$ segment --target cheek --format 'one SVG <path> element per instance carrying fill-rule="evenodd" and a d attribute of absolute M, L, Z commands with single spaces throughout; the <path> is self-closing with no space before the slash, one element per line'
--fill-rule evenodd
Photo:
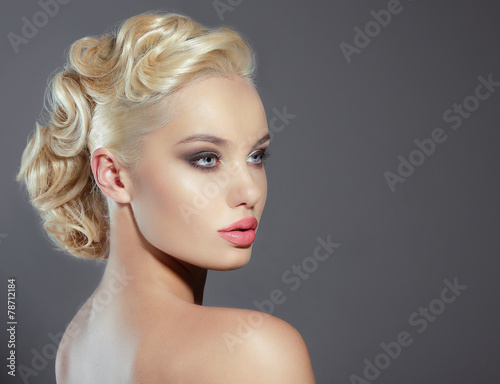
<path fill-rule="evenodd" d="M 206 175 L 198 175 L 193 172 L 188 172 L 184 169 L 178 170 L 167 170 L 153 174 L 142 173 L 139 181 L 140 191 L 132 206 L 135 218 L 140 231 L 147 241 L 157 248 L 169 254 L 176 255 L 184 254 L 194 250 L 196 243 L 199 250 L 200 241 L 206 242 L 210 229 L 211 222 L 209 219 L 218 204 L 221 194 L 211 195 L 212 190 L 208 186 Z"/>
<path fill-rule="evenodd" d="M 264 208 L 266 202 L 267 196 L 267 186 L 268 188 L 267 181 L 267 177 L 264 169 L 261 176 L 258 180 L 257 183 L 259 189 L 261 193 L 261 197 L 257 205 L 260 208 L 259 217 L 262 212 Z"/>

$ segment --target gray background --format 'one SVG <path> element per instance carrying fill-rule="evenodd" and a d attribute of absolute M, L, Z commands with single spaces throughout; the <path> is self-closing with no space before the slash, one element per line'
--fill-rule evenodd
<path fill-rule="evenodd" d="M 270 120 L 275 108 L 296 115 L 272 140 L 268 165 L 269 195 L 252 257 L 246 268 L 231 272 L 210 272 L 205 292 L 205 305 L 254 308 L 253 300 L 268 300 L 271 290 L 281 289 L 287 298 L 272 313 L 296 326 L 308 345 L 318 383 L 351 383 L 352 373 L 362 377 L 366 359 L 372 362 L 382 351 L 380 344 L 395 341 L 400 332 L 407 331 L 413 340 L 372 383 L 500 383 L 499 320 L 499 201 L 500 87 L 454 130 L 443 119 L 443 112 L 473 94 L 480 75 L 500 81 L 500 4 L 496 1 L 401 1 L 402 10 L 348 64 L 338 45 L 342 42 L 353 44 L 356 26 L 362 28 L 373 18 L 369 11 L 387 9 L 387 1 L 342 0 L 338 1 L 233 1 L 232 10 L 219 17 L 211 1 L 69 1 L 15 54 L 6 34 L 21 33 L 22 17 L 30 19 L 42 8 L 34 1 L 3 2 L 0 27 L 2 128 L 0 132 L 0 255 L 2 296 L 6 297 L 6 277 L 17 278 L 17 362 L 38 372 L 24 383 L 54 383 L 54 373 L 49 334 L 60 333 L 98 283 L 104 265 L 80 261 L 52 249 L 23 190 L 14 181 L 23 148 L 41 110 L 43 94 L 49 75 L 63 63 L 63 52 L 74 41 L 83 36 L 100 34 L 127 17 L 152 9 L 181 12 L 208 26 L 229 24 L 244 34 L 258 54 L 258 86 Z M 425 140 L 439 126 L 448 136 L 393 193 L 382 175 L 386 170 L 396 173 L 400 155 L 407 159 L 415 147 L 414 139 Z M 455 280 L 468 287 L 421 333 L 409 321 L 409 315 L 439 298 L 445 279 Z M 341 245 L 306 278 L 294 292 L 282 279 L 282 273 L 312 257 L 318 235 Z M 2 362 L 1 383 L 23 382 L 20 377 L 10 379 Z M 1 331 L 1 361 L 6 362 L 6 332 Z M 0 319 L 6 322 L 6 303 L 3 299 Z M 47 358 L 45 369 L 42 362 L 32 359 L 38 353 Z"/>

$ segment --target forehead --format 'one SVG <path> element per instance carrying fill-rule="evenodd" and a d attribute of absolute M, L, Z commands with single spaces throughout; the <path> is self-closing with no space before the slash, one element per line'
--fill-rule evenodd
<path fill-rule="evenodd" d="M 180 90 L 170 102 L 171 115 L 168 124 L 158 133 L 169 137 L 169 141 L 177 142 L 192 134 L 209 134 L 223 137 L 231 141 L 234 140 L 239 141 L 247 139 L 251 141 L 255 137 L 267 133 L 267 125 L 265 113 L 261 100 L 255 87 L 239 77 L 231 78 L 212 77 L 197 81 Z"/>

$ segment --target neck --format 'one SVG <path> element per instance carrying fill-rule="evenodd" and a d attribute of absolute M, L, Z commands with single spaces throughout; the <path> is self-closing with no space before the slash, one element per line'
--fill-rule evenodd
<path fill-rule="evenodd" d="M 202 305 L 203 294 L 207 273 L 206 269 L 188 264 L 173 257 L 152 246 L 141 234 L 133 217 L 130 205 L 119 205 L 110 212 L 111 225 L 110 234 L 110 251 L 106 268 L 104 273 L 103 280 L 108 280 L 118 273 L 126 273 L 133 288 L 141 291 L 148 290 L 163 290 L 186 302 Z"/>

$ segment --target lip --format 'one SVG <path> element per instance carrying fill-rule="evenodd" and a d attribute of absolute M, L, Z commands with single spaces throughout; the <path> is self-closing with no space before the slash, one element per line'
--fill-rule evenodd
<path fill-rule="evenodd" d="M 258 222 L 256 218 L 252 217 L 247 217 L 242 219 L 235 222 L 229 226 L 218 231 L 220 232 L 222 231 L 227 232 L 237 230 L 245 230 L 250 229 L 255 230 L 258 224 Z"/>
<path fill-rule="evenodd" d="M 248 217 L 240 220 L 223 229 L 219 230 L 218 233 L 221 237 L 233 244 L 241 246 L 249 246 L 254 242 L 255 238 L 255 230 L 259 222 L 253 217 Z"/>

